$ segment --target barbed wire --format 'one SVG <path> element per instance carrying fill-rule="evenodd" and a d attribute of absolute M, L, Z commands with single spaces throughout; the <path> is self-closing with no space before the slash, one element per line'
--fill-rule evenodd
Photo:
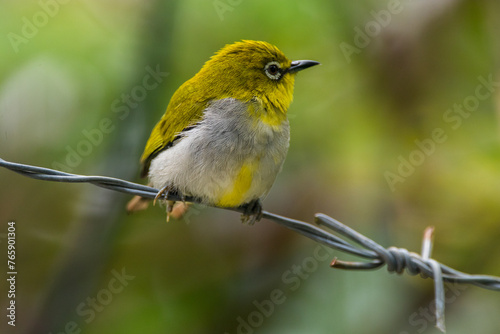
<path fill-rule="evenodd" d="M 374 241 L 334 219 L 324 214 L 315 214 L 315 220 L 316 226 L 312 224 L 263 211 L 263 217 L 298 233 L 319 243 L 342 252 L 357 256 L 367 261 L 361 262 L 342 261 L 335 258 L 330 267 L 349 270 L 367 270 L 378 269 L 386 265 L 388 271 L 400 274 L 406 271 L 410 275 L 420 275 L 424 278 L 434 279 L 436 327 L 444 332 L 445 328 L 444 316 L 445 308 L 444 282 L 451 282 L 474 285 L 486 289 L 500 291 L 500 277 L 485 275 L 472 275 L 451 268 L 431 258 L 433 228 L 427 228 L 424 234 L 421 255 L 402 248 L 391 247 L 385 248 Z M 90 183 L 99 187 L 152 199 L 158 194 L 158 190 L 151 187 L 111 177 L 97 176 L 87 176 L 68 173 L 51 169 L 6 161 L 0 158 L 0 166 L 25 176 L 39 180 L 74 183 Z M 198 199 L 191 197 L 180 198 L 176 193 L 170 193 L 163 199 L 200 203 Z M 246 207 L 220 208 L 244 213 Z M 318 226 L 331 230 L 337 235 L 328 232 Z"/>

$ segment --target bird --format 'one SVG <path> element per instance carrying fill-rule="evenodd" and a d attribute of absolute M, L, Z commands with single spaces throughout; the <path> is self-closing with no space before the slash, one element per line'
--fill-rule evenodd
<path fill-rule="evenodd" d="M 289 148 L 290 130 L 287 111 L 292 101 L 295 77 L 298 72 L 321 63 L 310 60 L 290 60 L 275 46 L 265 41 L 242 40 L 231 44 L 227 44 L 213 55 L 192 78 L 183 83 L 174 93 L 164 114 L 153 129 L 141 157 L 141 177 L 149 177 L 149 184 L 159 190 L 155 200 L 164 199 L 166 195 L 174 193 L 183 198 L 189 196 L 204 204 L 220 207 L 243 207 L 242 221 L 252 224 L 262 218 L 262 202 L 270 190 L 283 165 Z M 144 208 L 146 199 L 135 197 L 127 206 L 129 213 Z M 167 221 L 175 202 L 167 201 Z"/>

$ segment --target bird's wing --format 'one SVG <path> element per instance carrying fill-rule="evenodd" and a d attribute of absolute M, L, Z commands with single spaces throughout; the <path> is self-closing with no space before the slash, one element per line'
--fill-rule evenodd
<path fill-rule="evenodd" d="M 206 98 L 197 98 L 196 88 L 191 80 L 186 82 L 174 93 L 165 113 L 154 128 L 147 142 L 145 149 L 141 158 L 141 177 L 145 177 L 148 173 L 151 161 L 155 157 L 163 150 L 169 148 L 178 137 L 181 132 L 188 128 L 190 128 L 200 121 L 203 115 L 203 111 L 210 100 Z"/>

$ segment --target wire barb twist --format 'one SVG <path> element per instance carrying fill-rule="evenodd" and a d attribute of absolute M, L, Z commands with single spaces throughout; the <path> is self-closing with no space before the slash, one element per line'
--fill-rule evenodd
<path fill-rule="evenodd" d="M 436 315 L 436 327 L 443 332 L 445 331 L 444 317 L 445 305 L 444 282 L 451 282 L 474 285 L 486 289 L 500 291 L 500 277 L 485 275 L 470 275 L 451 268 L 431 258 L 433 228 L 428 228 L 424 233 L 421 255 L 402 248 L 391 247 L 385 248 L 374 241 L 334 219 L 324 214 L 315 214 L 316 224 L 332 231 L 339 235 L 330 233 L 312 224 L 263 211 L 262 216 L 317 242 L 342 252 L 357 256 L 367 261 L 361 262 L 355 262 L 343 261 L 336 258 L 331 262 L 331 267 L 340 269 L 353 270 L 368 270 L 377 269 L 387 264 L 387 271 L 402 274 L 405 270 L 411 275 L 420 275 L 424 278 L 430 278 L 434 280 Z M 159 191 L 147 186 L 111 177 L 78 175 L 41 167 L 9 162 L 0 158 L 0 166 L 25 176 L 36 179 L 50 181 L 74 183 L 90 183 L 99 187 L 152 199 L 156 197 Z M 181 198 L 174 193 L 169 193 L 164 199 L 199 203 L 198 199 L 191 197 Z M 244 213 L 245 206 L 236 208 L 221 208 Z M 345 240 L 337 235 L 341 236 L 351 241 Z"/>

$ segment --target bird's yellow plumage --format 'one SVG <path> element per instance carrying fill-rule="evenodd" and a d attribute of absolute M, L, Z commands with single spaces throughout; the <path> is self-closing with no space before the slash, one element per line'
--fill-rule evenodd
<path fill-rule="evenodd" d="M 243 164 L 236 177 L 231 187 L 229 187 L 216 204 L 223 207 L 234 207 L 240 205 L 245 194 L 250 189 L 253 178 L 253 173 L 258 169 L 259 160 L 254 161 L 250 161 Z"/>
<path fill-rule="evenodd" d="M 260 201 L 270 189 L 287 153 L 289 137 L 287 110 L 292 100 L 295 75 L 298 71 L 319 64 L 313 61 L 290 61 L 277 47 L 265 42 L 244 40 L 224 47 L 213 56 L 194 77 L 184 83 L 173 95 L 165 113 L 153 129 L 141 159 L 143 176 L 149 175 L 151 183 L 158 188 L 200 198 L 203 202 L 224 207 L 238 206 L 249 203 L 258 204 L 250 206 L 260 212 Z"/>
<path fill-rule="evenodd" d="M 146 176 L 149 169 L 150 162 L 161 150 L 165 149 L 168 145 L 174 141 L 175 137 L 185 129 L 201 120 L 204 109 L 210 99 L 191 93 L 196 90 L 200 90 L 193 78 L 182 85 L 174 94 L 170 102 L 164 115 L 154 128 L 147 143 L 141 159 L 142 167 L 141 176 Z"/>

